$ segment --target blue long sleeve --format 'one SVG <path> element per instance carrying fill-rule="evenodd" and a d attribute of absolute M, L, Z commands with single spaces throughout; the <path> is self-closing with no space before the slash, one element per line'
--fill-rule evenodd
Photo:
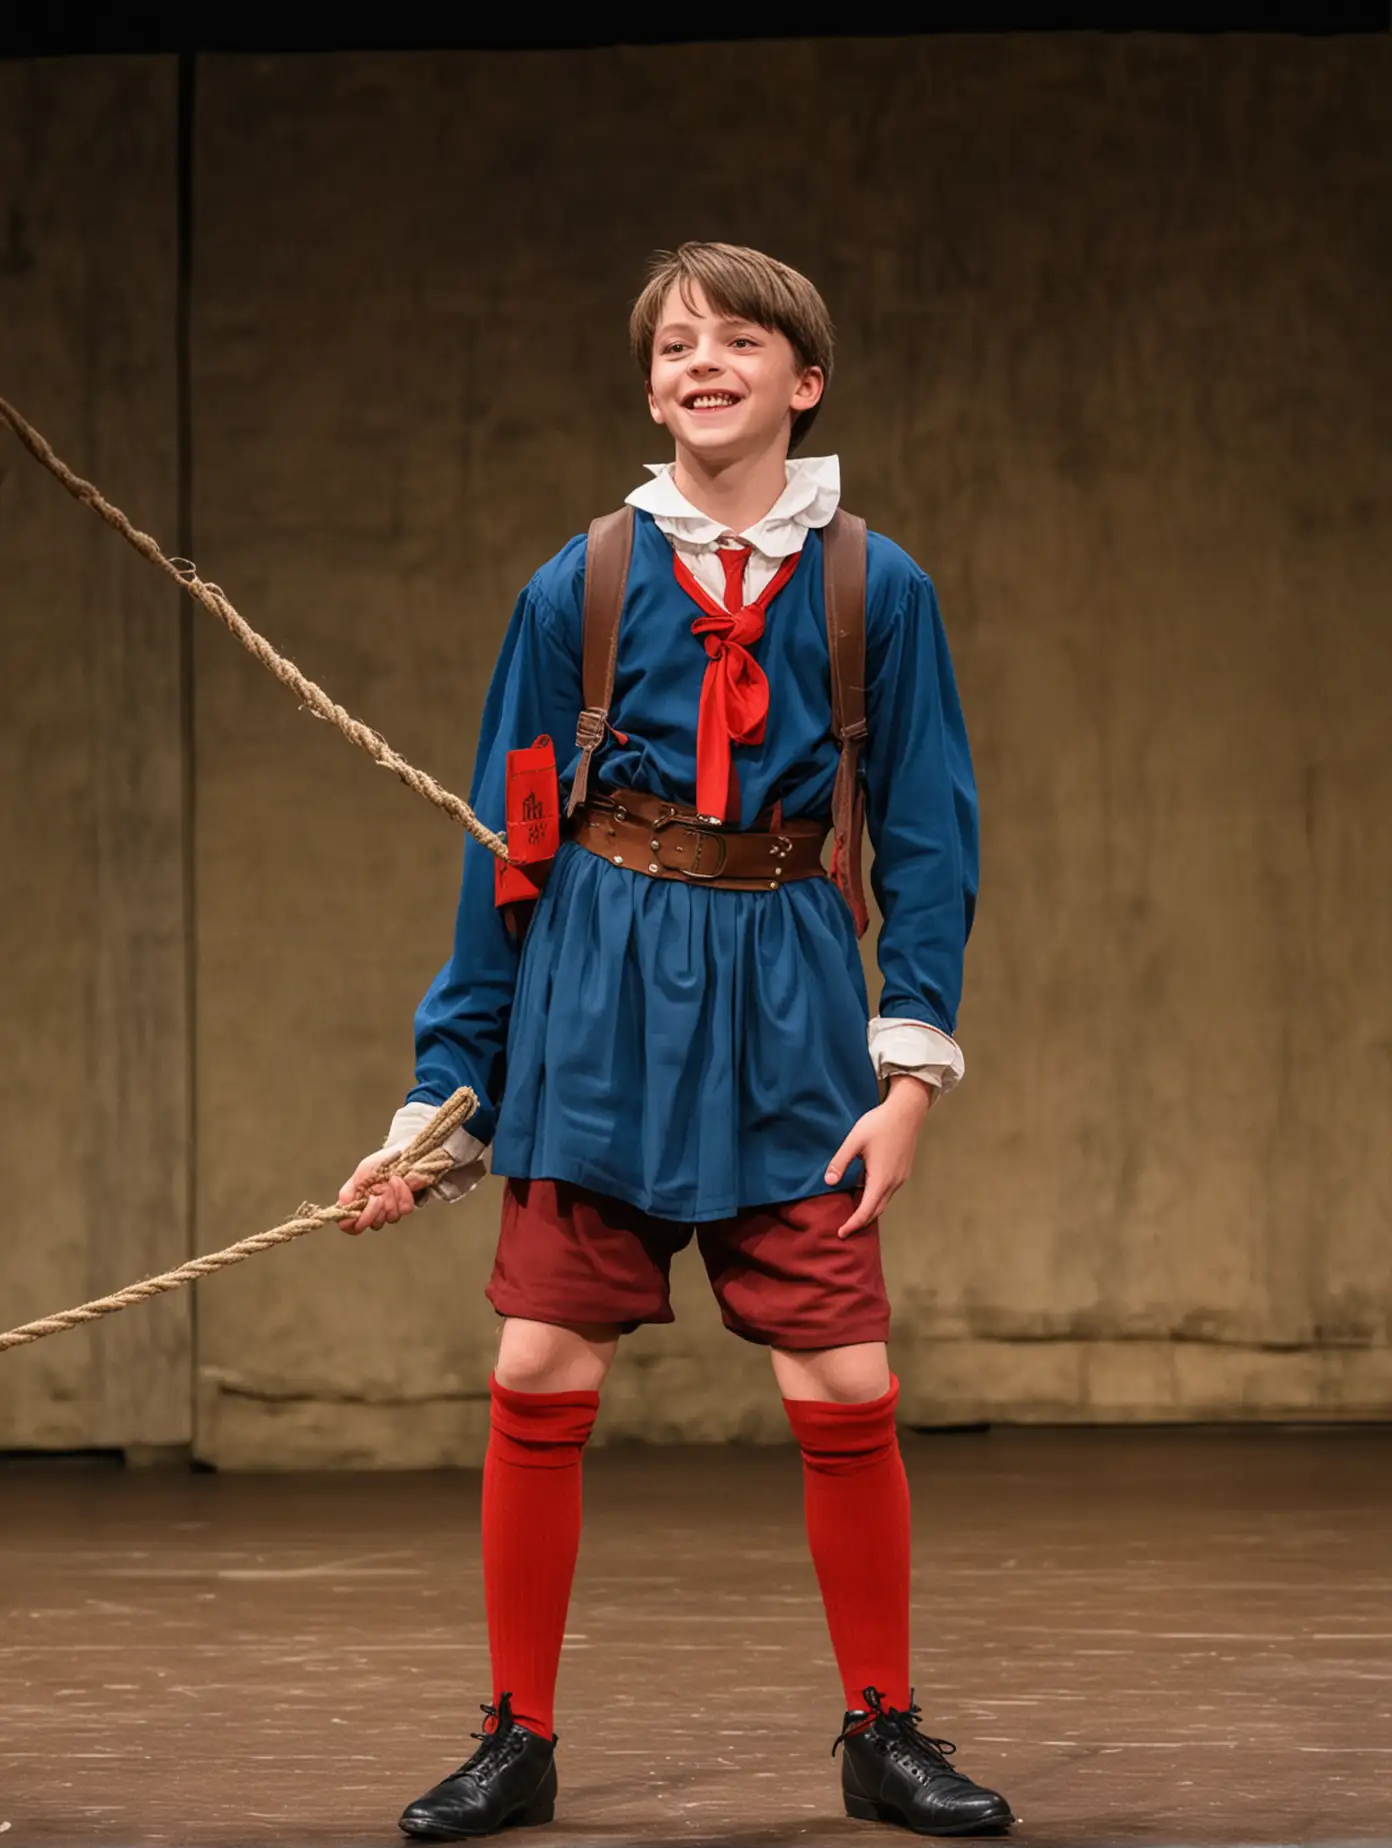
<path fill-rule="evenodd" d="M 873 537 L 867 623 L 867 740 L 863 756 L 869 832 L 875 853 L 870 880 L 883 917 L 877 950 L 883 982 L 880 1015 L 919 1020 L 953 1032 L 961 993 L 964 950 L 973 920 L 979 869 L 976 790 L 965 726 L 934 585 L 899 549 Z"/>
<path fill-rule="evenodd" d="M 438 1104 L 462 1084 L 474 1088 L 480 1105 L 466 1127 L 483 1143 L 492 1141 L 505 1080 L 507 1038 L 520 951 L 494 901 L 494 857 L 471 837 L 466 841 L 453 951 L 415 1012 L 416 1082 L 409 1099 Z M 551 735 L 564 785 L 581 701 L 578 609 L 557 608 L 534 578 L 516 605 L 487 694 L 469 800 L 479 817 L 495 831 L 504 831 L 507 751 L 528 746 L 542 733 Z M 554 563 L 548 572 L 553 582 L 560 575 Z"/>

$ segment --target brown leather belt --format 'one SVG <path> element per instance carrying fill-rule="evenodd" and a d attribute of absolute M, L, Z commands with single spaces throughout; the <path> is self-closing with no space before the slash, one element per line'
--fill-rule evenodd
<path fill-rule="evenodd" d="M 579 807 L 567 826 L 570 834 L 581 846 L 614 864 L 657 878 L 683 880 L 720 889 L 750 891 L 775 889 L 792 881 L 825 875 L 820 856 L 828 827 L 813 820 L 790 820 L 775 831 L 731 831 L 702 821 L 693 813 L 644 792 L 615 790 L 592 796 Z"/>

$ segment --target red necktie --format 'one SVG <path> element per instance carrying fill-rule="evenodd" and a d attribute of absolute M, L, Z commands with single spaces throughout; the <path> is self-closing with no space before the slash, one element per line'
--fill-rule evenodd
<path fill-rule="evenodd" d="M 728 822 L 739 820 L 739 793 L 731 746 L 763 743 L 769 704 L 768 678 L 748 650 L 763 634 L 767 607 L 795 572 L 800 554 L 785 558 L 773 579 L 752 604 L 743 603 L 743 579 L 750 546 L 717 550 L 726 578 L 726 608 L 716 603 L 674 551 L 673 558 L 676 580 L 703 612 L 692 623 L 692 633 L 703 641 L 709 660 L 703 683 L 698 716 L 696 809 L 703 816 Z"/>

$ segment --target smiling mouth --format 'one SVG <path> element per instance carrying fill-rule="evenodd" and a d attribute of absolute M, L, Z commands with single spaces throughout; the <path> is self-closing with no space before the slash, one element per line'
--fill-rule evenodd
<path fill-rule="evenodd" d="M 683 408 L 690 410 L 717 410 L 732 407 L 741 400 L 733 394 L 725 392 L 703 392 L 691 396 L 683 400 Z"/>

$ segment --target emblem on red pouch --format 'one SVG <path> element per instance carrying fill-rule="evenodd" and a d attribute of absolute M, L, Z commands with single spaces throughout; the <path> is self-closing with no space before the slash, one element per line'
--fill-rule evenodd
<path fill-rule="evenodd" d="M 495 904 L 500 906 L 535 900 L 540 894 L 559 844 L 559 794 L 553 742 L 545 733 L 527 748 L 507 752 L 505 822 L 509 861 L 495 860 Z"/>

